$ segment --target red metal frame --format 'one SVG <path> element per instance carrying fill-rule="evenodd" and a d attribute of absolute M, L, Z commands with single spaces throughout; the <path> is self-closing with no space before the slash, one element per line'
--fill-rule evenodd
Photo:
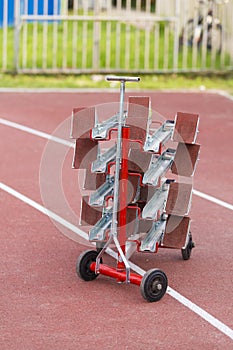
<path fill-rule="evenodd" d="M 128 160 L 129 146 L 130 142 L 137 142 L 142 145 L 141 140 L 130 140 L 130 127 L 126 126 L 122 126 L 122 141 L 121 148 L 122 155 L 120 173 L 119 196 L 118 226 L 118 237 L 120 245 L 124 255 L 125 255 L 125 243 L 127 239 L 127 207 L 128 181 L 129 175 L 138 176 L 140 177 L 140 187 L 142 184 L 142 175 L 134 173 L 129 173 L 128 168 Z M 115 268 L 109 266 L 104 264 L 99 265 L 98 273 L 110 277 L 115 278 L 119 282 L 126 282 L 126 276 L 125 265 L 118 251 L 117 267 Z M 134 273 L 130 273 L 130 283 L 140 285 L 143 276 Z M 96 272 L 96 264 L 94 261 L 90 266 L 90 271 Z M 110 167 L 116 163 L 114 162 L 109 162 L 107 172 L 110 173 Z M 115 128 L 110 130 L 108 141 L 111 137 L 112 132 L 116 130 Z M 158 154 L 162 154 L 162 146 L 160 143 Z M 137 245 L 137 250 L 139 250 L 140 245 L 140 241 L 135 241 Z M 140 215 L 140 208 L 136 207 L 134 208 L 138 210 L 139 217 Z M 156 244 L 156 254 L 160 245 Z M 110 195 L 108 199 L 113 198 Z"/>
<path fill-rule="evenodd" d="M 122 156 L 120 173 L 119 196 L 119 214 L 118 212 L 119 241 L 121 248 L 125 255 L 125 244 L 127 237 L 126 227 L 127 223 L 127 208 L 128 178 L 128 161 L 129 141 L 130 131 L 129 127 L 122 127 Z M 124 262 L 122 261 L 119 253 L 118 252 L 117 270 L 122 272 L 125 268 Z"/>
<path fill-rule="evenodd" d="M 122 271 L 118 271 L 118 270 L 108 266 L 109 265 L 101 264 L 100 264 L 98 272 L 103 275 L 114 278 L 121 282 L 125 282 L 126 280 L 126 272 Z M 140 285 L 142 278 L 143 277 L 134 273 L 130 273 L 130 283 L 138 285 Z M 92 262 L 89 268 L 90 268 L 91 271 L 95 272 L 96 264 L 95 262 Z"/>

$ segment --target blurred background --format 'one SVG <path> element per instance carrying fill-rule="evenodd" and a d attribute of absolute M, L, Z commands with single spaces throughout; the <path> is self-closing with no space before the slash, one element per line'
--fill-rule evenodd
<path fill-rule="evenodd" d="M 60 0 L 0 0 L 0 72 L 20 73 L 71 74 L 134 73 L 138 74 L 208 72 L 232 71 L 233 65 L 233 0 Z"/>

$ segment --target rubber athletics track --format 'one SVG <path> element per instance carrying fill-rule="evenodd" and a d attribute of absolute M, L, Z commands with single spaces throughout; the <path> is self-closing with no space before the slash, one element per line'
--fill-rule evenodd
<path fill-rule="evenodd" d="M 1 349 L 173 349 L 231 349 L 233 345 L 233 319 L 232 314 L 233 294 L 232 290 L 233 276 L 232 250 L 233 246 L 232 219 L 233 202 L 232 179 L 232 161 L 233 101 L 217 94 L 197 93 L 129 93 L 151 96 L 153 108 L 169 119 L 178 111 L 199 112 L 201 119 L 200 128 L 201 158 L 195 176 L 195 189 L 192 208 L 192 231 L 196 245 L 190 261 L 182 261 L 180 251 L 160 250 L 157 255 L 136 253 L 132 258 L 135 269 L 142 273 L 153 267 L 159 267 L 167 274 L 170 287 L 166 296 L 159 303 L 149 304 L 144 301 L 137 286 L 118 285 L 112 280 L 101 276 L 94 282 L 86 283 L 76 278 L 75 267 L 77 257 L 86 247 L 71 240 L 59 233 L 58 227 L 53 224 L 47 216 L 52 216 L 58 225 L 75 237 L 73 217 L 58 207 L 55 212 L 45 210 L 41 199 L 39 177 L 42 156 L 49 136 L 70 114 L 72 108 L 82 105 L 89 106 L 118 100 L 118 93 L 99 92 L 95 93 L 32 93 L 0 92 L 1 139 L 1 176 L 0 180 L 1 194 L 1 248 L 0 331 Z M 79 194 L 72 189 L 77 179 L 75 171 L 71 170 L 72 150 L 68 151 L 70 144 L 68 129 L 66 134 L 58 134 L 52 141 L 55 150 L 66 153 L 62 175 L 65 194 L 74 210 L 79 204 Z M 106 255 L 105 262 L 114 264 L 113 259 Z"/>

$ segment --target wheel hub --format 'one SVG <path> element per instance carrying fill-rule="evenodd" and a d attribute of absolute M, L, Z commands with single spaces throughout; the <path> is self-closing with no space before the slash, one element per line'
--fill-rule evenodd
<path fill-rule="evenodd" d="M 162 290 L 162 285 L 160 281 L 157 280 L 153 282 L 152 287 L 152 291 L 156 293 L 157 292 Z"/>

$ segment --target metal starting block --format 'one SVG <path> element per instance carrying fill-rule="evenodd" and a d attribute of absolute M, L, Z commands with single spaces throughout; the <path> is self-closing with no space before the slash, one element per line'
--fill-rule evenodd
<path fill-rule="evenodd" d="M 142 214 L 142 218 L 145 219 L 156 220 L 158 212 L 159 211 L 164 210 L 165 205 L 168 193 L 168 185 L 165 183 L 163 183 L 161 187 L 156 189 L 154 194 L 153 196 L 147 203 L 143 209 Z"/>
<path fill-rule="evenodd" d="M 106 231 L 110 229 L 111 228 L 112 216 L 113 216 L 112 209 L 108 209 L 110 210 L 107 210 L 95 225 L 89 232 L 89 239 L 92 243 L 94 241 L 101 242 L 106 240 Z"/>
<path fill-rule="evenodd" d="M 92 172 L 101 173 L 106 173 L 107 171 L 107 167 L 108 163 L 113 162 L 115 162 L 116 156 L 116 145 L 113 146 L 113 147 L 108 150 L 104 153 L 101 153 L 99 150 L 97 158 L 92 164 L 91 169 Z"/>
<path fill-rule="evenodd" d="M 153 152 L 158 153 L 160 149 L 161 145 L 163 145 L 171 138 L 174 128 L 174 121 L 167 120 L 160 128 L 155 131 L 153 135 L 148 135 L 145 143 L 143 148 L 145 152 Z"/>
<path fill-rule="evenodd" d="M 141 242 L 139 249 L 139 251 L 144 252 L 157 252 L 160 242 L 161 244 L 162 237 L 163 237 L 166 225 L 166 221 L 165 221 L 161 219 L 155 222 L 147 235 Z"/>
<path fill-rule="evenodd" d="M 114 185 L 114 176 L 107 175 L 106 178 L 106 182 L 98 188 L 95 192 L 90 195 L 89 202 L 90 206 L 103 206 L 105 202 L 105 200 L 107 196 L 111 196 L 113 195 Z"/>
<path fill-rule="evenodd" d="M 157 186 L 159 180 L 168 170 L 171 166 L 173 162 L 175 155 L 175 150 L 171 149 L 168 149 L 163 152 L 161 156 L 152 158 L 150 163 L 149 168 L 145 173 L 143 177 L 143 184 L 147 184 L 155 186 Z"/>
<path fill-rule="evenodd" d="M 116 128 L 118 124 L 118 122 L 119 114 L 116 114 L 109 119 L 105 121 L 102 123 L 97 123 L 94 128 L 93 128 L 91 133 L 91 137 L 96 140 L 102 140 L 107 139 L 109 134 L 110 130 Z M 123 120 L 125 120 L 126 116 L 124 113 Z"/>

